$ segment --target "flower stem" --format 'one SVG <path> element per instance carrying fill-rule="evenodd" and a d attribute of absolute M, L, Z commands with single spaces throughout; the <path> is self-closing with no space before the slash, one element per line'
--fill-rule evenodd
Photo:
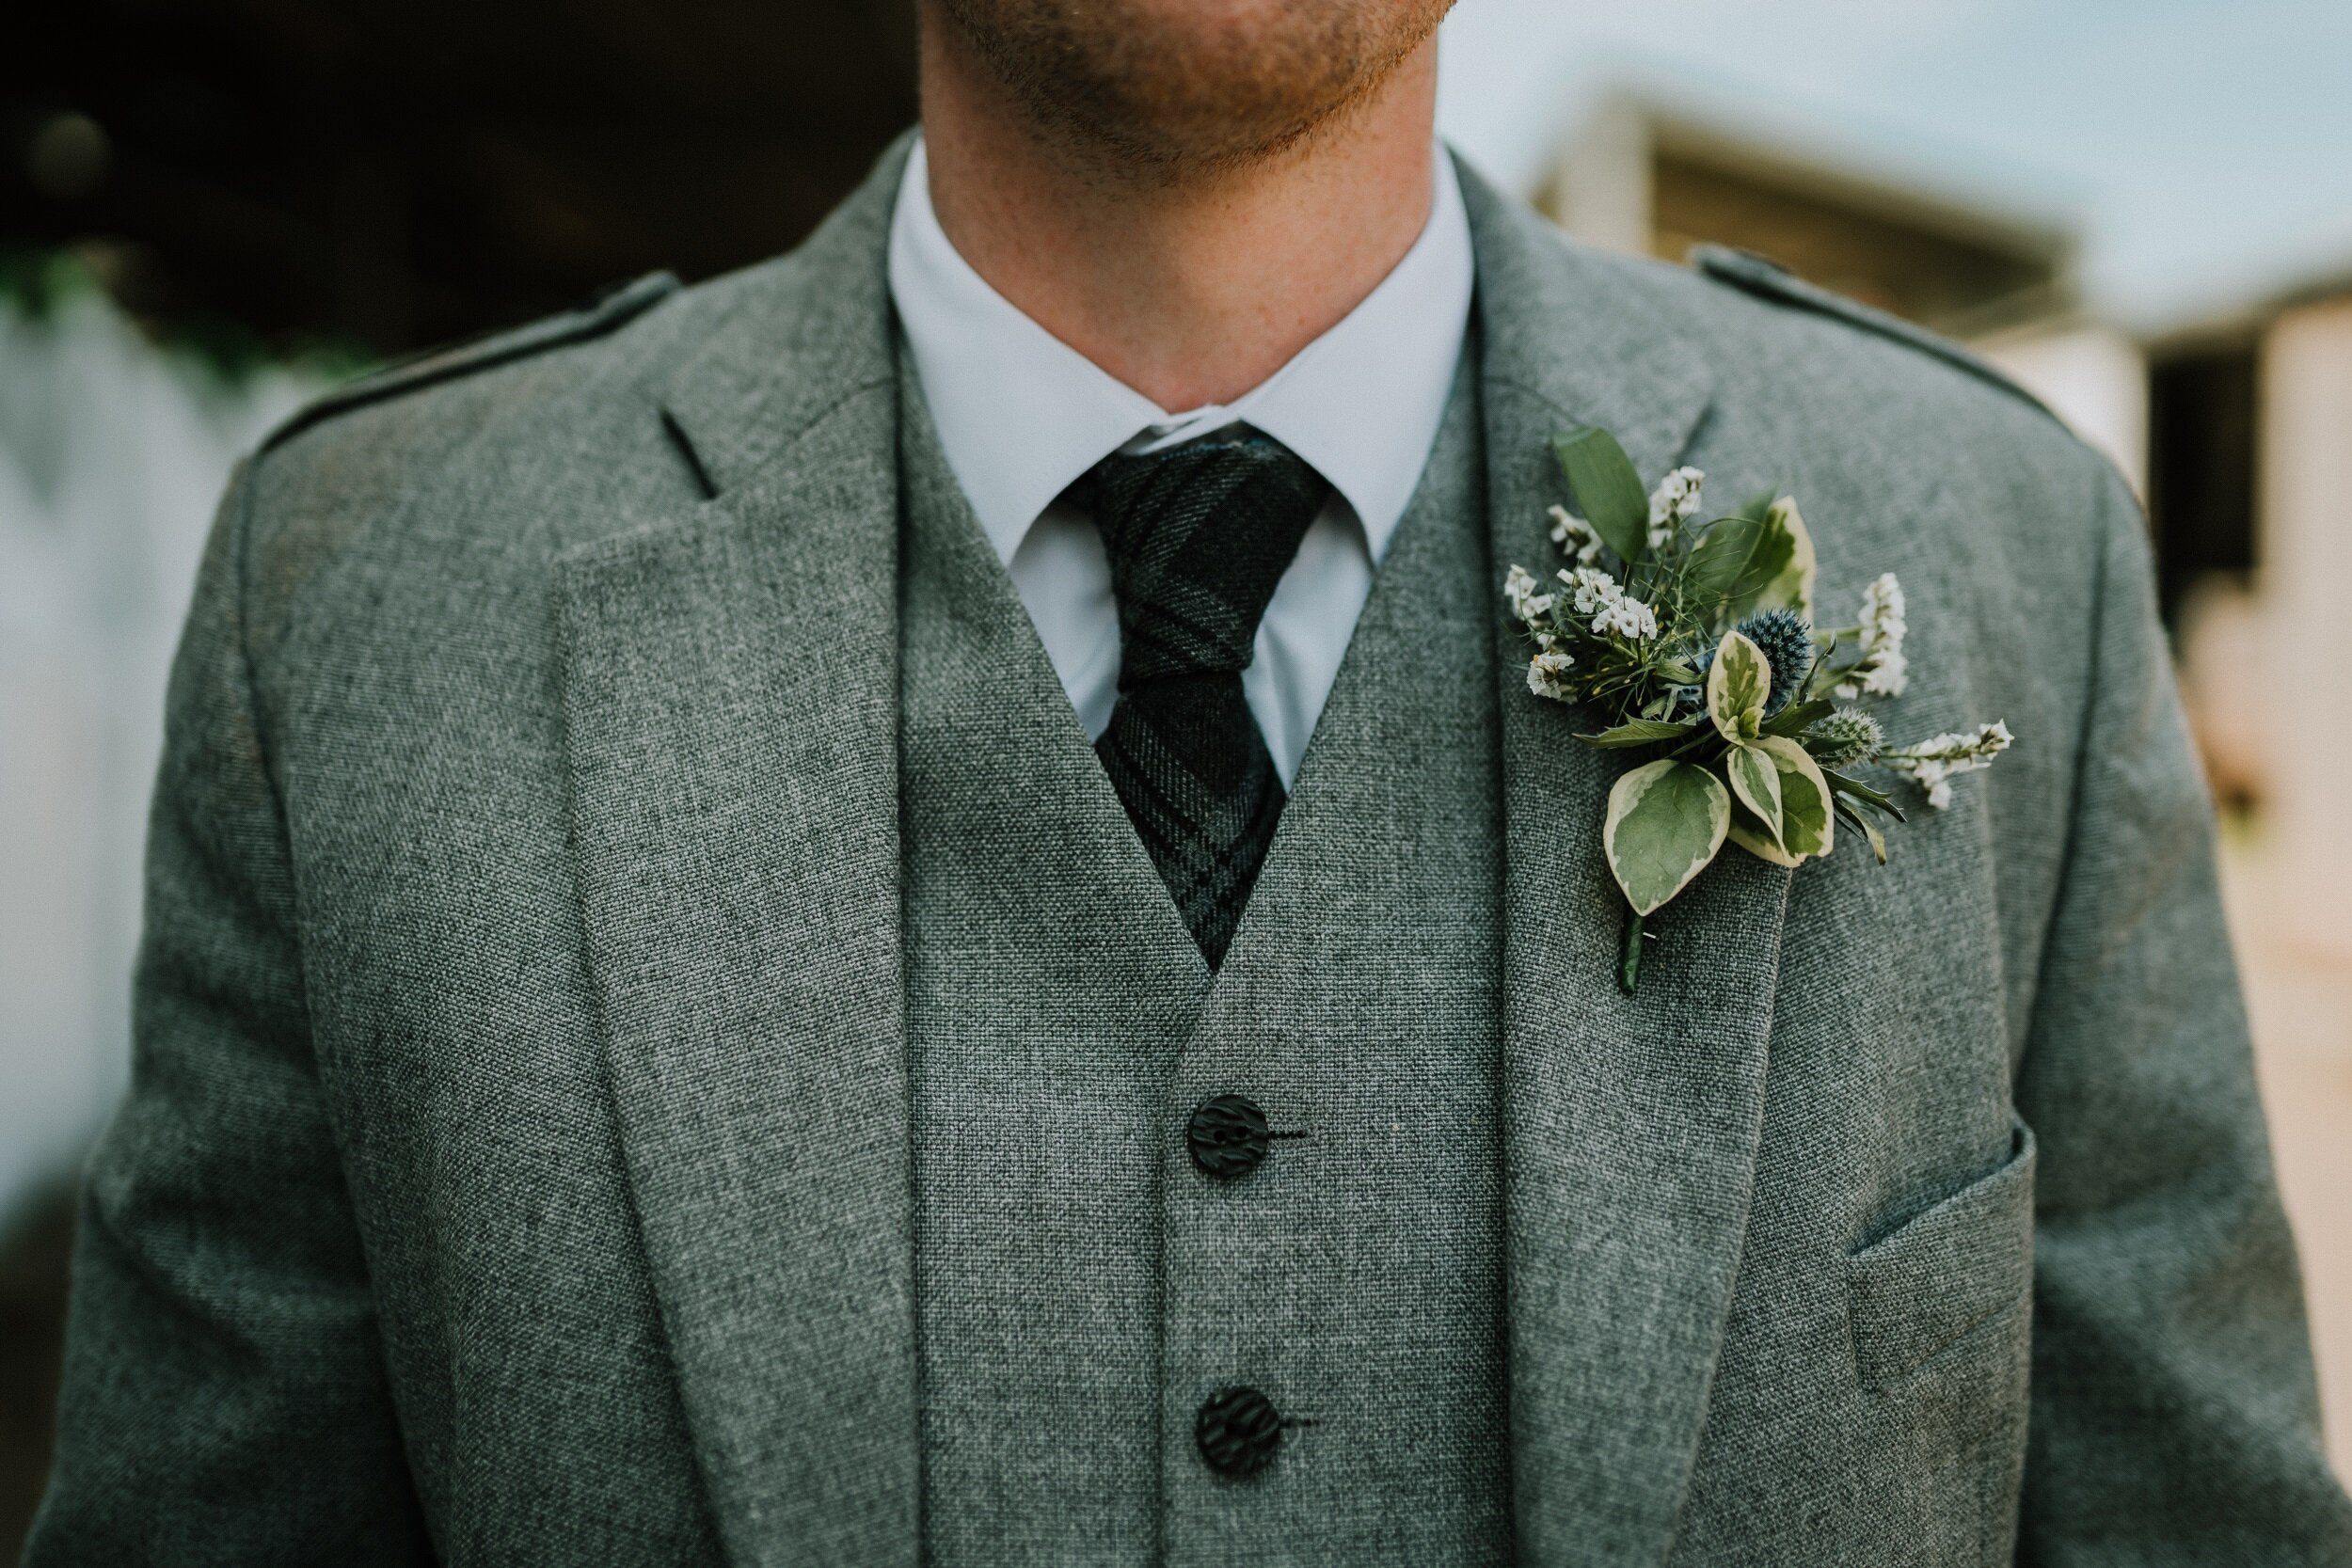
<path fill-rule="evenodd" d="M 1628 904 L 1626 911 L 1617 976 L 1621 990 L 1628 996 L 1636 994 L 1644 935 L 1644 916 Z"/>

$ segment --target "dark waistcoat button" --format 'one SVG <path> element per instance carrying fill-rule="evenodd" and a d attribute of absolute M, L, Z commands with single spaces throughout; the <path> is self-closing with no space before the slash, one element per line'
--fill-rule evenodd
<path fill-rule="evenodd" d="M 1274 1457 L 1281 1438 L 1281 1420 L 1269 1397 L 1254 1387 L 1240 1386 L 1218 1389 L 1204 1402 L 1196 1418 L 1196 1443 L 1204 1464 L 1218 1474 L 1236 1479 L 1251 1476 L 1265 1468 Z"/>
<path fill-rule="evenodd" d="M 1264 1159 L 1270 1146 L 1268 1125 L 1262 1109 L 1249 1099 L 1237 1095 L 1219 1095 L 1204 1101 L 1193 1112 L 1185 1133 L 1194 1164 L 1209 1176 L 1226 1180 L 1249 1173 Z"/>

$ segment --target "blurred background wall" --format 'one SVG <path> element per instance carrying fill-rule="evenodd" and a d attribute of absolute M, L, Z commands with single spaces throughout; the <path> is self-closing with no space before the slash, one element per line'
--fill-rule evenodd
<path fill-rule="evenodd" d="M 790 246 L 914 116 L 912 0 L 85 0 L 12 15 L 0 62 L 0 1558 L 10 1558 L 44 1468 L 74 1166 L 121 1084 L 142 804 L 159 739 L 162 675 L 211 506 L 233 460 L 300 400 L 371 362 L 542 314 L 656 266 L 701 277 Z M 1810 278 L 1969 341 L 2036 390 L 2124 473 L 2149 504 L 2168 619 L 2225 826 L 2229 890 L 2289 1209 L 2302 1238 L 2339 1465 L 2352 1471 L 2352 816 L 2334 803 L 2352 765 L 2352 689 L 2325 678 L 2352 560 L 2352 96 L 2341 91 L 2352 11 L 2337 0 L 1466 0 L 1447 26 L 1440 119 L 1459 148 L 1586 243 L 1677 260 L 1700 240 L 1756 249 Z"/>

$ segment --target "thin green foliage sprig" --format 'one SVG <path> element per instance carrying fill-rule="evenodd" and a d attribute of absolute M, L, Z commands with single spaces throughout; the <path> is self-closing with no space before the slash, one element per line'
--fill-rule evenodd
<path fill-rule="evenodd" d="M 1907 688 L 1905 598 L 1893 573 L 1871 581 L 1854 625 L 1821 630 L 1813 617 L 1817 556 L 1794 499 L 1762 493 L 1731 513 L 1704 520 L 1702 472 L 1680 467 L 1646 490 L 1613 435 L 1590 425 L 1555 436 L 1553 448 L 1581 514 L 1551 507 L 1551 536 L 1565 560 L 1547 581 L 1514 563 L 1502 586 L 1506 603 L 1533 645 L 1527 679 L 1532 693 L 1576 707 L 1597 721 L 1576 738 L 1594 747 L 1629 752 L 1636 762 L 1612 788 L 1602 835 L 1608 863 L 1628 905 L 1617 977 L 1629 994 L 1637 988 L 1646 918 L 1681 893 L 1729 842 L 1772 863 L 1792 867 L 1833 852 L 1839 821 L 1864 835 L 1881 864 L 1888 855 L 1882 822 L 1905 819 L 1890 793 L 1855 769 L 1876 769 L 1914 783 L 1936 810 L 1949 805 L 1952 778 L 1985 768 L 2013 738 L 2000 721 L 1896 747 L 1863 702 L 1899 697 Z"/>

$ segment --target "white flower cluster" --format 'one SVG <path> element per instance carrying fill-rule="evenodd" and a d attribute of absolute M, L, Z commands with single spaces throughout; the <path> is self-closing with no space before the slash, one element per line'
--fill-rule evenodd
<path fill-rule="evenodd" d="M 1704 472 L 1694 467 L 1681 466 L 1669 473 L 1649 495 L 1648 543 L 1652 549 L 1661 548 L 1672 539 L 1678 528 L 1700 509 Z"/>
<path fill-rule="evenodd" d="M 1863 657 L 1835 691 L 1846 701 L 1863 695 L 1899 697 L 1907 688 L 1907 661 L 1902 648 L 1906 632 L 1904 595 L 1895 574 L 1884 573 L 1868 584 L 1859 620 Z"/>
<path fill-rule="evenodd" d="M 1532 657 L 1528 677 L 1528 687 L 1534 694 L 1565 702 L 1572 700 L 1572 693 L 1561 679 L 1573 665 L 1573 658 L 1565 652 L 1548 648 Z"/>
<path fill-rule="evenodd" d="M 1531 626 L 1550 610 L 1556 595 L 1540 591 L 1537 579 L 1521 566 L 1514 563 L 1508 570 L 1503 591 L 1507 605 L 1516 618 Z"/>
<path fill-rule="evenodd" d="M 1590 566 L 1597 561 L 1603 548 L 1599 536 L 1587 520 L 1568 513 L 1564 506 L 1554 504 L 1549 509 L 1552 523 L 1550 537 L 1565 552 L 1571 553 L 1579 564 Z"/>
<path fill-rule="evenodd" d="M 1596 635 L 1615 635 L 1631 641 L 1656 638 L 1660 630 L 1652 607 L 1625 594 L 1619 584 L 1606 573 L 1591 566 L 1580 566 L 1572 572 L 1563 570 L 1558 577 L 1572 589 L 1572 608 L 1577 614 L 1592 616 L 1591 627 Z"/>
<path fill-rule="evenodd" d="M 1526 626 L 1539 651 L 1532 658 L 1527 685 L 1535 694 L 1570 702 L 1574 696 L 1562 679 L 1574 665 L 1573 657 L 1559 648 L 1559 637 L 1544 624 L 1556 603 L 1557 594 L 1541 590 L 1536 578 L 1520 566 L 1513 564 L 1505 577 L 1504 594 L 1512 613 Z"/>
<path fill-rule="evenodd" d="M 1648 497 L 1647 545 L 1656 550 L 1669 544 L 1682 524 L 1698 512 L 1702 503 L 1703 470 L 1684 466 L 1669 472 Z M 1549 508 L 1552 524 L 1549 536 L 1581 566 L 1592 566 L 1598 561 L 1604 546 L 1589 521 L 1556 504 Z"/>
<path fill-rule="evenodd" d="M 1981 725 L 1974 732 L 1950 732 L 1881 757 L 1885 765 L 1907 777 L 1925 791 L 1929 804 L 1939 811 L 1950 805 L 1952 778 L 1990 768 L 1993 757 L 2009 748 L 2014 738 L 2003 721 Z"/>

